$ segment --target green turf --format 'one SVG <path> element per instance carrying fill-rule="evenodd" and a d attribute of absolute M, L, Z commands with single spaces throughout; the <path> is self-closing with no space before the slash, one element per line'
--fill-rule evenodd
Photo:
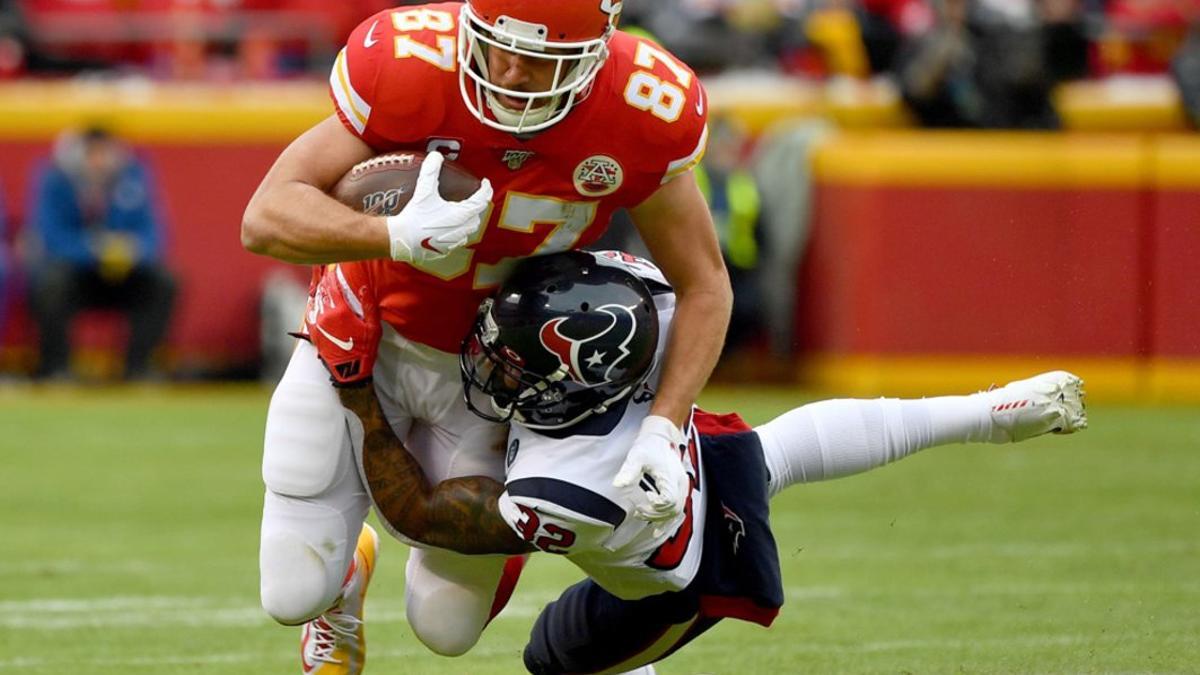
<path fill-rule="evenodd" d="M 660 673 L 859 672 L 869 673 L 1200 672 L 1200 410 L 1096 407 L 1087 433 L 1006 447 L 938 448 L 871 474 L 791 490 L 773 504 L 788 602 L 772 630 L 728 621 L 659 666 Z M 0 390 L 0 669 L 16 673 L 296 673 L 297 631 L 272 624 L 257 607 L 257 530 L 261 496 L 259 457 L 267 395 L 253 388 L 188 391 L 120 390 L 60 391 Z M 413 639 L 402 617 L 402 546 L 388 540 L 368 604 L 371 673 L 515 673 L 529 625 L 538 608 L 578 575 L 561 560 L 541 555 L 528 569 L 512 605 L 469 656 L 454 660 L 432 657 Z M 713 409 L 738 408 L 756 423 L 801 401 L 800 394 L 727 389 L 705 397 Z"/>

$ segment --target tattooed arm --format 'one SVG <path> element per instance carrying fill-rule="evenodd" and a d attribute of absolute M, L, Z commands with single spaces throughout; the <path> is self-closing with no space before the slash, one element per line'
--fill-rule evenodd
<path fill-rule="evenodd" d="M 477 476 L 453 478 L 431 486 L 421 467 L 396 436 L 385 418 L 372 384 L 359 387 L 339 389 L 342 404 L 357 415 L 363 426 L 363 468 L 370 490 L 381 513 L 396 530 L 416 541 L 466 554 L 521 553 L 535 550 L 514 532 L 500 514 L 497 501 L 505 487 L 489 477 Z"/>

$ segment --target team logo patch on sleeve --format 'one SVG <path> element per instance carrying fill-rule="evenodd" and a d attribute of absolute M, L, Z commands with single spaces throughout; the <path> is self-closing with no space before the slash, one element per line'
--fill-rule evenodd
<path fill-rule="evenodd" d="M 613 158 L 603 155 L 594 155 L 583 160 L 576 168 L 574 174 L 574 185 L 580 194 L 589 197 L 601 197 L 612 194 L 620 188 L 623 182 L 623 171 L 619 163 Z"/>

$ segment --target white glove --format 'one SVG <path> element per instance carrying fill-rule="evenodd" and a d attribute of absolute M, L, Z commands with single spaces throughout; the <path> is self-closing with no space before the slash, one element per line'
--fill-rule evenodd
<path fill-rule="evenodd" d="M 417 263 L 440 259 L 466 244 L 481 226 L 481 216 L 487 208 L 494 193 L 489 180 L 483 178 L 480 188 L 471 196 L 461 202 L 450 202 L 443 199 L 438 192 L 439 174 L 445 158 L 440 152 L 429 152 L 422 164 L 411 200 L 399 213 L 386 219 L 389 234 L 391 259 L 402 262 Z"/>
<path fill-rule="evenodd" d="M 642 518 L 663 527 L 683 513 L 690 490 L 690 481 L 683 460 L 686 442 L 680 429 L 669 418 L 651 415 L 644 419 L 631 449 L 612 483 L 614 487 L 627 489 L 635 501 L 637 514 Z"/>

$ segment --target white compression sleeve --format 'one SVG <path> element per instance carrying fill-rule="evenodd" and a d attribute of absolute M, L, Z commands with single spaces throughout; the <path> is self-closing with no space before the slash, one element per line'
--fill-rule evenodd
<path fill-rule="evenodd" d="M 986 441 L 991 428 L 991 418 L 986 397 L 977 394 L 912 400 L 888 399 L 862 400 L 842 399 L 817 402 L 792 410 L 755 429 L 760 436 L 770 475 L 770 492 L 772 497 L 792 484 L 832 479 L 866 471 L 900 459 L 923 449 L 943 444 Z"/>

